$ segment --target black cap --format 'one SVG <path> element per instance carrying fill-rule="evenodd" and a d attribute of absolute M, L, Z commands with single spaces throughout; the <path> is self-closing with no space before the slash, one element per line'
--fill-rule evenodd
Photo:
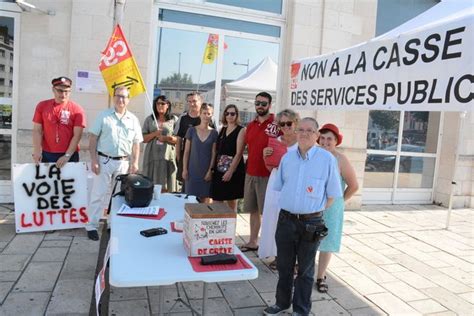
<path fill-rule="evenodd" d="M 54 78 L 51 82 L 53 86 L 57 86 L 59 85 L 64 86 L 71 87 L 72 83 L 72 80 L 67 77 L 63 76 L 56 78 Z"/>

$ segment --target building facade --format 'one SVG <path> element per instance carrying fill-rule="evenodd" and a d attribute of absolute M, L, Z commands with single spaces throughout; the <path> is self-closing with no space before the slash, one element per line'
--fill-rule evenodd
<path fill-rule="evenodd" d="M 100 83 L 91 79 L 78 85 L 79 72 L 97 75 L 100 55 L 111 35 L 115 19 L 123 19 L 121 24 L 152 98 L 154 90 L 166 93 L 181 107 L 189 87 L 203 91 L 214 90 L 213 96 L 217 117 L 227 101 L 224 84 L 243 77 L 268 56 L 279 65 L 273 112 L 285 109 L 289 103 L 290 65 L 293 59 L 318 55 L 353 46 L 385 32 L 435 5 L 438 1 L 342 0 L 280 0 L 258 1 L 216 0 L 73 0 L 56 1 L 30 0 L 35 8 L 19 6 L 13 1 L 0 2 L 0 147 L 0 201 L 12 201 L 11 182 L 11 164 L 30 162 L 32 149 L 31 141 L 32 115 L 37 102 L 52 97 L 50 79 L 64 74 L 73 80 L 72 99 L 84 107 L 89 127 L 100 111 L 110 106 L 110 99 L 100 89 Z M 348 208 L 357 208 L 366 203 L 439 203 L 447 205 L 453 188 L 453 206 L 458 207 L 474 207 L 474 120 L 472 112 L 464 116 L 454 112 L 364 111 L 339 112 L 321 111 L 316 112 L 306 111 L 302 116 L 314 116 L 322 124 L 329 122 L 337 124 L 344 135 L 342 150 L 348 155 L 356 170 L 362 188 L 349 203 Z M 151 112 L 146 98 L 142 95 L 131 100 L 130 108 L 142 121 Z M 215 56 L 203 63 L 210 35 L 214 34 Z M 81 143 L 83 161 L 88 159 L 86 134 Z M 262 77 L 260 87 L 266 91 L 265 81 Z M 242 97 L 241 102 L 252 102 Z"/>

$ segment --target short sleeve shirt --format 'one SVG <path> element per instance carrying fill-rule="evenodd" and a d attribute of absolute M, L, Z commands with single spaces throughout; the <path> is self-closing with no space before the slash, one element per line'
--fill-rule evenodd
<path fill-rule="evenodd" d="M 104 111 L 99 114 L 89 131 L 91 133 L 98 136 L 98 141 L 97 150 L 109 156 L 116 157 L 120 157 L 129 156 L 132 152 L 132 148 L 133 144 L 142 142 L 143 140 L 142 130 L 138 118 L 128 110 L 125 113 L 122 117 L 117 113 L 113 107 Z"/>
<path fill-rule="evenodd" d="M 43 132 L 42 147 L 43 151 L 55 153 L 65 153 L 69 146 L 71 140 L 74 134 L 74 127 L 80 127 L 84 128 L 86 120 L 84 112 L 81 106 L 71 101 L 63 104 L 56 103 L 54 99 L 51 99 L 42 101 L 37 104 L 32 122 L 42 125 Z M 79 145 L 75 150 L 79 152 Z"/>
<path fill-rule="evenodd" d="M 315 212 L 323 210 L 326 204 L 328 198 L 337 198 L 342 196 L 341 182 L 339 172 L 337 161 L 331 153 L 319 147 L 313 146 L 307 153 L 306 157 L 302 157 L 299 150 L 289 151 L 284 155 L 281 161 L 275 177 L 275 181 L 272 189 L 280 191 L 280 207 L 292 213 L 302 214 Z"/>
<path fill-rule="evenodd" d="M 246 173 L 251 176 L 269 177 L 270 173 L 266 167 L 263 158 L 263 149 L 268 146 L 268 141 L 269 137 L 279 137 L 279 128 L 274 121 L 274 116 L 272 113 L 268 119 L 261 123 L 256 119 L 247 125 L 245 140 L 248 150 L 247 168 Z"/>
<path fill-rule="evenodd" d="M 144 160 L 148 161 L 152 161 L 165 160 L 171 161 L 175 160 L 175 145 L 170 144 L 165 142 L 161 142 L 154 138 L 148 142 L 145 149 Z M 168 136 L 172 135 L 176 122 L 176 118 L 173 116 L 170 120 L 163 122 L 159 122 L 161 133 L 164 136 Z M 145 120 L 143 126 L 142 131 L 144 135 L 149 134 L 155 132 L 157 128 L 153 115 L 149 115 Z"/>

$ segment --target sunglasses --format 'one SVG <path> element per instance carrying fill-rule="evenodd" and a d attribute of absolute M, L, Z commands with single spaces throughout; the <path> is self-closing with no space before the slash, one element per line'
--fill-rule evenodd
<path fill-rule="evenodd" d="M 294 124 L 293 123 L 292 121 L 289 121 L 285 122 L 280 122 L 277 124 L 281 127 L 288 126 L 286 127 L 290 127 Z"/>
<path fill-rule="evenodd" d="M 255 106 L 260 106 L 265 107 L 269 104 L 268 103 L 267 101 L 256 101 L 254 102 Z"/>
<path fill-rule="evenodd" d="M 229 116 L 229 115 L 233 117 L 236 116 L 236 112 L 225 112 L 224 114 L 225 116 Z"/>

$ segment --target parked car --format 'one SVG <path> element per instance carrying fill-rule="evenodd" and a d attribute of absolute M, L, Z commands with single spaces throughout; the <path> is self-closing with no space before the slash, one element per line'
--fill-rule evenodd
<path fill-rule="evenodd" d="M 395 163 L 396 155 L 373 154 L 369 154 L 367 158 L 365 167 L 365 171 L 372 172 L 394 172 L 395 168 Z M 421 173 L 423 170 L 423 157 L 417 157 L 402 155 L 400 158 L 400 163 L 399 172 L 404 173 Z M 413 145 L 409 144 L 402 144 L 401 149 L 402 152 L 424 152 L 424 146 Z M 385 148 L 386 151 L 396 151 L 398 146 L 392 145 Z"/>

